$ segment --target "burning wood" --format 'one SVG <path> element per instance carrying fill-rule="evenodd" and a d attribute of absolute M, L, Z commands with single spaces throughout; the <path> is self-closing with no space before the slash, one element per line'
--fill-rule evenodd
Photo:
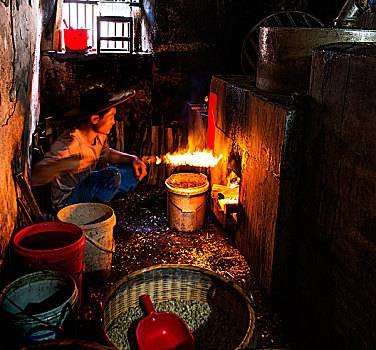
<path fill-rule="evenodd" d="M 237 226 L 237 217 L 239 200 L 240 178 L 232 171 L 227 178 L 227 185 L 212 184 L 210 200 L 210 206 L 214 214 L 223 227 L 229 230 L 236 230 Z"/>
<path fill-rule="evenodd" d="M 222 210 L 226 215 L 226 213 L 230 207 L 231 203 L 237 206 L 239 198 L 239 186 L 233 186 L 232 188 L 224 185 L 213 184 L 212 186 L 212 190 L 211 194 L 212 198 L 216 199 L 218 202 Z"/>

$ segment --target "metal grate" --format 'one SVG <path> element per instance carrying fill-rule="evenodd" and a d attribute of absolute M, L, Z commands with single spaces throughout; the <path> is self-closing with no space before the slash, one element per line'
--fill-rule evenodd
<path fill-rule="evenodd" d="M 133 17 L 108 16 L 97 16 L 97 49 L 98 53 L 103 52 L 126 52 L 131 53 L 133 50 Z"/>

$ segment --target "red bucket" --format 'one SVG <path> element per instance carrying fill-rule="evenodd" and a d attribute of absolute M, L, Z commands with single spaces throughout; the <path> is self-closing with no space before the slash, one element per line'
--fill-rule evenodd
<path fill-rule="evenodd" d="M 80 307 L 82 284 L 82 274 L 84 269 L 83 258 L 83 252 L 85 245 L 85 237 L 81 228 L 75 224 L 58 222 L 44 222 L 29 226 L 16 233 L 13 239 L 13 250 L 16 262 L 16 269 L 21 273 L 28 273 L 32 271 L 47 270 L 53 270 L 65 272 L 70 275 L 75 279 L 79 292 L 79 301 L 77 306 Z"/>
<path fill-rule="evenodd" d="M 89 50 L 88 42 L 89 38 L 89 29 L 76 29 L 71 28 L 67 29 L 63 29 L 63 40 L 66 51 L 66 52 L 81 53 L 87 53 Z"/>

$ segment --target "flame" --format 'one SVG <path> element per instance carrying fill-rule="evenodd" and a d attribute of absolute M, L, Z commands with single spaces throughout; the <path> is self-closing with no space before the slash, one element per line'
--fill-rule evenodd
<path fill-rule="evenodd" d="M 202 151 L 193 151 L 195 152 L 190 151 L 183 153 L 184 152 L 167 153 L 163 158 L 158 164 L 162 161 L 167 164 L 176 165 L 174 166 L 184 165 L 188 165 L 202 167 L 214 167 L 219 161 L 223 156 L 223 155 L 216 157 L 213 154 L 211 150 L 204 150 Z M 159 160 L 157 158 L 157 163 Z"/>
<path fill-rule="evenodd" d="M 226 204 L 238 204 L 239 200 L 239 196 L 234 196 L 236 197 L 222 199 L 218 200 L 222 207 L 223 204 L 223 208 Z"/>

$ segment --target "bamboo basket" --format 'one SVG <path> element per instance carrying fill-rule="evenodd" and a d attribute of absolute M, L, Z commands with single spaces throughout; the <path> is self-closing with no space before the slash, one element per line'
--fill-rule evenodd
<path fill-rule="evenodd" d="M 140 305 L 140 297 L 145 294 L 149 294 L 154 304 L 171 300 L 199 301 L 213 305 L 218 308 L 244 332 L 243 340 L 235 349 L 252 349 L 256 348 L 255 323 L 255 313 L 251 305 L 251 301 L 244 291 L 236 284 L 209 270 L 190 265 L 183 265 L 168 264 L 154 266 L 137 271 L 125 277 L 115 284 L 106 294 L 102 304 L 102 326 L 108 340 L 117 348 L 106 333 L 114 320 L 129 309 Z"/>

